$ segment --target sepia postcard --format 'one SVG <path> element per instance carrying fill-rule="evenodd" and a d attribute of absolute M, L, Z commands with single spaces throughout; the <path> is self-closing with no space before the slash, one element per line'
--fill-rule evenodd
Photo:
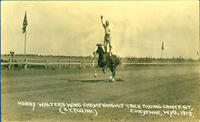
<path fill-rule="evenodd" d="M 112 122 L 200 122 L 200 63 L 199 0 L 163 0 L 107 1 L 80 1 L 24 1 L 14 0 L 12 1 L 1 1 L 1 121 L 4 122 Z"/>

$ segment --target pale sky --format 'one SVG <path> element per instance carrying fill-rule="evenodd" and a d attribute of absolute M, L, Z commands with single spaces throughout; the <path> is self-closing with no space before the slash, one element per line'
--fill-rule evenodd
<path fill-rule="evenodd" d="M 100 21 L 100 15 L 103 15 L 106 20 L 110 21 L 112 37 L 111 42 L 114 53 L 120 56 L 151 57 L 160 57 L 161 53 L 161 45 L 163 40 L 165 46 L 164 57 L 177 57 L 179 56 L 187 58 L 195 58 L 195 57 L 199 48 L 199 1 L 141 1 L 111 2 L 88 1 L 80 2 L 82 1 L 70 2 L 24 2 L 5 2 L 1 2 L 1 50 L 2 54 L 8 53 L 13 50 L 17 54 L 23 54 L 24 50 L 24 34 L 22 34 L 22 27 L 25 11 L 27 12 L 28 25 L 27 28 L 27 54 L 62 55 L 87 56 L 92 54 L 98 42 L 102 42 L 104 37 L 104 30 Z"/>

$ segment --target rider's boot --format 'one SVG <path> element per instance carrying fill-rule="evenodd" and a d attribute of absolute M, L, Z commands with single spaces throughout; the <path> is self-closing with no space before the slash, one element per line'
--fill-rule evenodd
<path fill-rule="evenodd" d="M 105 53 L 107 53 L 107 46 L 104 46 Z"/>

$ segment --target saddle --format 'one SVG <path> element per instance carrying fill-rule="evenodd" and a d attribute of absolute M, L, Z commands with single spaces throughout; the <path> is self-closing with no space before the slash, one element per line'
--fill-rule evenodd
<path fill-rule="evenodd" d="M 109 58 L 109 53 L 105 53 L 103 56 L 103 61 L 106 62 Z"/>
<path fill-rule="evenodd" d="M 113 60 L 112 55 L 108 54 L 110 53 L 108 52 L 104 54 L 103 59 L 103 60 L 106 64 L 106 66 L 107 66 L 111 65 L 109 64 L 114 65 L 114 61 Z"/>

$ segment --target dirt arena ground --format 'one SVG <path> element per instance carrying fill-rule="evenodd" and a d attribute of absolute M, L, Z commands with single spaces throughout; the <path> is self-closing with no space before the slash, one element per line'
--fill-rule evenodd
<path fill-rule="evenodd" d="M 138 122 L 142 121 L 146 122 L 157 121 L 161 122 L 166 121 L 181 121 L 190 122 L 200 121 L 200 65 L 196 64 L 197 65 L 178 65 L 156 66 L 134 66 L 117 69 L 116 79 L 119 79 L 115 82 L 105 82 L 111 74 L 108 70 L 105 75 L 99 70 L 97 71 L 98 75 L 95 79 L 93 70 L 51 70 L 39 69 L 17 70 L 2 70 L 1 78 L 2 104 L 2 121 L 11 121 L 50 122 L 60 121 L 69 122 L 76 121 L 85 122 L 91 121 L 108 122 Z M 193 109 L 192 113 L 192 117 L 186 116 L 171 116 L 173 117 L 165 116 L 148 115 L 142 116 L 141 114 L 131 113 L 129 109 L 121 109 L 111 108 L 107 109 L 103 108 L 97 108 L 98 114 L 96 117 L 92 114 L 70 113 L 61 114 L 58 108 L 37 108 L 37 106 L 33 112 L 31 107 L 19 106 L 18 101 L 43 102 L 54 102 L 77 103 L 111 103 L 116 104 L 120 103 L 129 104 L 141 104 L 164 105 L 192 105 Z"/>

